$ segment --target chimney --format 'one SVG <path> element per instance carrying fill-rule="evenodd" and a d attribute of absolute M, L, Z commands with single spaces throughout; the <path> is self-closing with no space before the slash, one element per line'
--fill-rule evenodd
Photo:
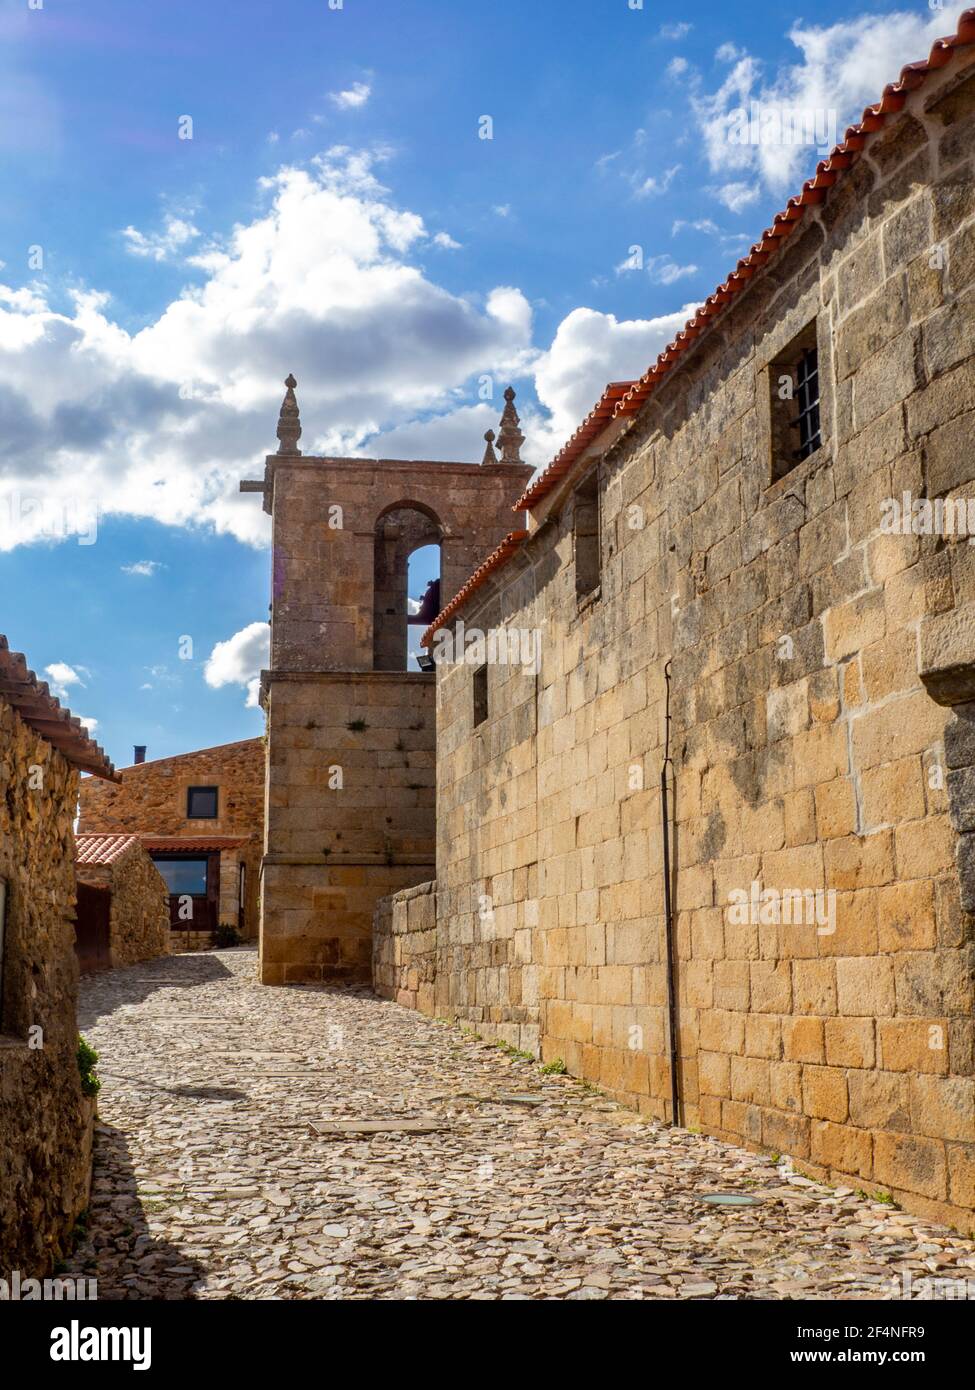
<path fill-rule="evenodd" d="M 146 759 L 147 745 L 134 745 L 134 765 L 143 764 Z"/>

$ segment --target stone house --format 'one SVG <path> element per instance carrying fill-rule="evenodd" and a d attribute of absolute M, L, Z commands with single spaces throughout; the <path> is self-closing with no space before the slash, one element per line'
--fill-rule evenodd
<path fill-rule="evenodd" d="M 529 515 L 446 606 L 423 638 L 437 658 L 437 865 L 435 930 L 410 898 L 379 906 L 376 969 L 383 991 L 555 1060 L 647 1114 L 790 1155 L 813 1175 L 890 1192 L 907 1208 L 972 1229 L 975 1221 L 975 1066 L 973 1062 L 973 923 L 975 919 L 975 526 L 975 208 L 975 14 L 967 13 L 956 35 L 904 70 L 641 379 L 612 385 L 561 453 L 515 504 Z"/>
<path fill-rule="evenodd" d="M 81 971 L 115 968 L 167 955 L 170 949 L 170 908 L 168 887 L 137 835 L 78 835 L 76 842 L 76 873 L 78 888 L 76 943 Z"/>
<path fill-rule="evenodd" d="M 78 971 L 74 948 L 75 879 L 73 826 L 81 770 L 106 781 L 115 776 L 111 765 L 78 719 L 72 717 L 0 635 L 0 1277 L 7 1279 L 16 1268 L 33 1278 L 51 1271 L 88 1196 L 95 1101 L 83 1095 L 77 1059 L 76 1006 Z"/>
<path fill-rule="evenodd" d="M 242 491 L 260 493 L 272 520 L 271 668 L 262 675 L 261 699 L 267 715 L 267 815 L 262 880 L 260 975 L 265 984 L 369 978 L 373 913 L 378 899 L 402 887 L 431 879 L 434 869 L 434 674 L 407 670 L 407 561 L 420 546 L 437 545 L 441 554 L 438 599 L 451 600 L 479 558 L 494 548 L 509 526 L 510 509 L 532 474 L 518 454 L 522 440 L 512 389 L 507 389 L 496 454 L 491 430 L 482 464 L 302 456 L 297 444 L 302 431 L 291 376 L 278 423 L 279 451 L 267 458 L 264 480 L 242 482 Z"/>
<path fill-rule="evenodd" d="M 244 940 L 256 938 L 258 925 L 258 883 L 263 836 L 265 755 L 262 739 L 251 739 L 146 762 L 144 748 L 136 748 L 136 763 L 119 770 L 116 783 L 104 784 L 88 779 L 82 783 L 79 835 L 136 835 L 169 889 L 171 949 L 176 951 L 204 949 L 212 945 L 218 927 L 234 928 Z"/>

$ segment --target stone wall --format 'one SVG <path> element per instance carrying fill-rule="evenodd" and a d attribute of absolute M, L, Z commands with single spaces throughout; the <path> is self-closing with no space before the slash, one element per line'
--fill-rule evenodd
<path fill-rule="evenodd" d="M 372 922 L 377 900 L 399 888 L 431 876 L 433 870 L 435 689 L 433 675 L 364 672 L 352 673 L 293 674 L 272 678 L 267 702 L 271 775 L 263 885 L 262 980 L 274 984 L 331 978 L 369 978 Z"/>
<path fill-rule="evenodd" d="M 111 966 L 116 968 L 170 954 L 170 925 L 169 896 L 165 883 L 148 854 L 140 846 L 133 846 L 109 865 L 77 865 L 78 881 L 111 889 L 110 940 Z"/>
<path fill-rule="evenodd" d="M 440 544 L 442 596 L 445 602 L 515 523 L 511 508 L 532 471 L 525 465 L 306 457 L 286 452 L 268 457 L 263 488 L 265 508 L 273 514 L 273 581 L 271 665 L 263 680 L 269 746 L 266 848 L 262 881 L 261 978 L 268 985 L 334 979 L 369 979 L 373 914 L 378 898 L 430 878 L 434 870 L 434 677 L 406 670 L 406 562 L 417 545 Z"/>
<path fill-rule="evenodd" d="M 373 936 L 373 988 L 381 996 L 431 1016 L 435 1015 L 436 939 L 436 884 L 431 880 L 382 899 L 376 905 Z"/>
<path fill-rule="evenodd" d="M 0 698 L 0 875 L 7 887 L 0 1025 L 0 1276 L 7 1278 L 14 1269 L 35 1277 L 49 1272 L 64 1249 L 75 1219 L 88 1203 L 94 1104 L 82 1095 L 77 1064 L 77 976 L 73 923 L 75 895 L 73 821 L 78 792 L 78 776 L 69 765 Z"/>
<path fill-rule="evenodd" d="M 532 539 L 461 610 L 466 625 L 542 632 L 541 670 L 489 665 L 489 719 L 474 727 L 471 667 L 447 666 L 438 675 L 438 963 L 435 1009 L 529 1041 L 537 1026 L 541 1053 L 654 1116 L 670 1116 L 662 828 L 659 792 L 669 665 L 679 1053 L 684 1122 L 730 1139 L 790 1154 L 812 1173 L 891 1192 L 913 1210 L 971 1227 L 975 1195 L 972 890 L 966 886 L 974 814 L 969 742 L 944 738 L 946 719 L 965 726 L 972 687 L 975 551 L 963 538 L 887 530 L 890 499 L 965 496 L 975 481 L 970 445 L 975 417 L 975 82 L 970 52 L 921 87 L 769 264 L 663 380 L 600 466 L 601 587 L 580 598 L 575 587 L 572 484 L 564 484 L 532 519 Z M 818 344 L 824 435 L 823 446 L 776 481 L 774 390 L 783 353 L 810 330 Z M 775 920 L 776 895 L 819 893 L 825 919 Z"/>
<path fill-rule="evenodd" d="M 88 777 L 82 780 L 79 833 L 127 833 L 145 836 L 194 838 L 244 837 L 245 844 L 221 850 L 219 906 L 219 920 L 236 927 L 238 919 L 238 866 L 242 861 L 246 868 L 244 936 L 253 940 L 258 934 L 259 888 L 265 805 L 265 745 L 263 739 L 249 739 L 119 769 L 119 785 Z M 188 787 L 217 785 L 219 817 L 212 819 L 190 819 L 186 816 Z M 194 933 L 198 937 L 209 943 L 209 933 Z"/>

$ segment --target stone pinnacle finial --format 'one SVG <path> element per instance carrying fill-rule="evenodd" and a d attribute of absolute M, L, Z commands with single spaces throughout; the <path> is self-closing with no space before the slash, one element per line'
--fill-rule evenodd
<path fill-rule="evenodd" d="M 486 443 L 486 447 L 482 462 L 482 466 L 496 465 L 498 461 L 493 445 L 495 437 L 495 433 L 491 428 L 485 432 L 484 437 Z"/>
<path fill-rule="evenodd" d="M 510 385 L 504 392 L 506 404 L 501 418 L 499 434 L 499 444 L 502 464 L 521 465 L 520 448 L 525 438 L 519 428 L 520 420 L 514 405 L 515 392 Z"/>
<path fill-rule="evenodd" d="M 302 433 L 298 406 L 295 394 L 296 380 L 290 373 L 284 383 L 287 389 L 280 411 L 277 429 L 277 437 L 279 441 L 278 454 L 289 454 L 296 455 L 301 453 L 297 446 Z"/>

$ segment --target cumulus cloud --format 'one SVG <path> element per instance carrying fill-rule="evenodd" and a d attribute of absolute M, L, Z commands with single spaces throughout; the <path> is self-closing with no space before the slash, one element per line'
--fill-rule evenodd
<path fill-rule="evenodd" d="M 693 26 L 689 23 L 685 22 L 677 22 L 679 23 L 666 24 L 662 25 L 659 31 L 660 38 L 674 41 L 685 37 L 691 30 Z"/>
<path fill-rule="evenodd" d="M 224 641 L 216 643 L 204 667 L 204 679 L 211 688 L 221 688 L 231 683 L 247 688 L 246 707 L 257 707 L 259 702 L 260 672 L 270 665 L 270 627 L 268 623 L 257 621 L 243 628 Z"/>
<path fill-rule="evenodd" d="M 549 457 L 566 440 L 597 401 L 607 382 L 639 378 L 686 321 L 696 306 L 687 305 L 676 312 L 651 319 L 619 321 L 614 315 L 587 308 L 576 308 L 561 322 L 550 350 L 542 356 L 535 368 L 536 393 L 543 406 L 550 412 L 550 419 L 536 424 L 546 438 Z"/>
<path fill-rule="evenodd" d="M 365 82 L 356 82 L 348 89 L 330 93 L 329 97 L 334 105 L 343 110 L 357 109 L 365 105 L 370 98 L 372 89 L 370 84 Z"/>
<path fill-rule="evenodd" d="M 79 721 L 87 730 L 89 734 L 93 734 L 99 726 L 99 719 L 92 717 L 78 715 Z"/>
<path fill-rule="evenodd" d="M 822 27 L 797 20 L 787 34 L 799 57 L 769 74 L 759 59 L 731 44 L 722 44 L 715 56 L 732 66 L 716 90 L 705 92 L 699 82 L 692 103 L 711 172 L 758 176 L 769 189 L 780 195 L 810 173 L 815 162 L 861 113 L 865 105 L 878 99 L 886 83 L 899 72 L 906 56 L 923 58 L 946 24 L 939 11 L 927 14 L 896 12 L 868 15 Z M 750 113 L 754 101 L 763 111 L 786 121 L 795 111 L 807 119 L 816 143 L 792 143 L 767 135 L 755 144 L 738 139 L 743 112 Z M 730 181 L 720 186 L 720 191 L 739 186 Z"/>
<path fill-rule="evenodd" d="M 513 378 L 531 371 L 532 309 L 520 289 L 500 286 L 484 298 L 445 291 L 411 261 L 431 239 L 421 216 L 397 206 L 376 176 L 385 153 L 336 147 L 300 167 L 287 165 L 261 183 L 262 211 L 189 259 L 187 288 L 141 331 L 130 333 L 112 317 L 108 295 L 93 289 L 75 289 L 65 306 L 54 304 L 43 284 L 0 290 L 0 548 L 80 531 L 94 508 L 103 516 L 124 514 L 182 526 L 206 525 L 254 544 L 265 544 L 267 519 L 252 498 L 238 496 L 238 480 L 262 466 L 263 454 L 272 447 L 283 378 L 291 370 L 298 377 L 305 452 L 367 453 L 383 433 L 452 408 L 465 385 L 484 372 Z"/>
<path fill-rule="evenodd" d="M 688 70 L 689 66 L 688 60 L 681 56 L 677 56 L 668 63 L 666 70 L 668 76 L 675 77 L 681 76 Z"/>
<path fill-rule="evenodd" d="M 45 667 L 45 673 L 49 679 L 50 690 L 58 699 L 63 700 L 70 698 L 70 687 L 76 686 L 84 687 L 85 683 L 83 677 L 89 674 L 84 667 L 75 668 L 65 662 L 55 662 Z"/>

